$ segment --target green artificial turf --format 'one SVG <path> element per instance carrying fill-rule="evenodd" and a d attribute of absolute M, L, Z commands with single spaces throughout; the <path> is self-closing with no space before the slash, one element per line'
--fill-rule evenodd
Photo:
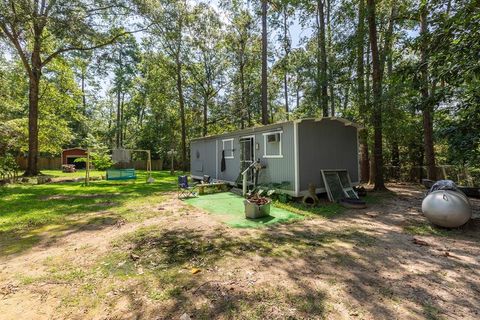
<path fill-rule="evenodd" d="M 198 197 L 185 199 L 185 202 L 191 205 L 204 210 L 213 215 L 220 220 L 230 226 L 236 228 L 257 228 L 279 223 L 283 223 L 291 221 L 300 220 L 304 218 L 302 215 L 296 214 L 286 210 L 272 206 L 271 205 L 270 216 L 257 219 L 247 219 L 245 218 L 243 198 L 230 192 L 226 192 L 224 193 L 220 193 L 200 196 Z"/>

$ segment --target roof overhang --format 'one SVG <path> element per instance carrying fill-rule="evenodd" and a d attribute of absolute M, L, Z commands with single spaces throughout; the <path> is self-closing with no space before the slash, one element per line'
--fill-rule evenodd
<path fill-rule="evenodd" d="M 322 117 L 314 120 L 318 122 L 325 121 L 337 121 L 342 123 L 346 126 L 352 126 L 356 128 L 358 129 L 356 130 L 361 130 L 365 128 L 363 126 L 352 121 L 348 120 L 344 118 L 336 117 Z"/>
<path fill-rule="evenodd" d="M 339 117 L 323 117 L 321 118 L 306 118 L 295 120 L 280 122 L 275 123 L 266 125 L 256 126 L 244 129 L 227 132 L 215 135 L 210 135 L 191 139 L 190 141 L 196 141 L 201 140 L 212 139 L 226 136 L 242 134 L 245 135 L 251 133 L 256 133 L 262 131 L 268 130 L 283 125 L 293 123 L 299 123 L 307 121 L 313 121 L 317 122 L 328 121 L 337 121 L 341 123 L 346 126 L 350 126 L 354 127 L 358 130 L 363 130 L 364 128 L 363 126 L 352 121 Z"/>

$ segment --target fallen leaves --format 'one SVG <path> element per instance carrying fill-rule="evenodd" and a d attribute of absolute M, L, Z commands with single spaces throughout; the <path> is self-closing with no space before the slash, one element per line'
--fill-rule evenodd
<path fill-rule="evenodd" d="M 202 269 L 194 268 L 193 268 L 189 271 L 193 274 L 196 274 L 202 271 L 200 270 Z"/>
<path fill-rule="evenodd" d="M 140 259 L 140 256 L 136 254 L 132 253 L 131 252 L 130 257 L 133 261 L 138 261 L 136 260 Z"/>

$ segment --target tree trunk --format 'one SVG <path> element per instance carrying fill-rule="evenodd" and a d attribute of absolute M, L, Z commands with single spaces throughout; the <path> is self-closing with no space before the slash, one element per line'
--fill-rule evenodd
<path fill-rule="evenodd" d="M 297 78 L 296 93 L 296 108 L 298 109 L 300 105 L 300 86 L 298 82 L 298 78 Z M 296 76 L 298 77 L 298 75 Z"/>
<path fill-rule="evenodd" d="M 117 90 L 117 108 L 116 127 L 116 148 L 121 148 L 121 123 L 121 96 L 120 87 L 118 87 Z"/>
<path fill-rule="evenodd" d="M 369 110 L 368 116 L 366 116 L 366 124 L 371 124 L 371 116 L 370 112 L 372 108 L 371 75 L 371 52 L 368 38 L 368 43 L 366 47 L 367 51 L 366 52 L 366 57 L 365 88 L 365 94 L 366 92 L 365 98 L 366 110 Z M 369 137 L 368 130 L 366 133 L 366 140 L 365 140 L 367 144 L 366 149 L 368 153 L 366 156 L 369 160 L 368 171 L 368 184 L 373 185 L 374 183 L 375 171 L 373 149 L 373 144 L 371 144 L 368 137 Z"/>
<path fill-rule="evenodd" d="M 435 157 L 433 137 L 433 106 L 430 101 L 429 86 L 428 61 L 428 19 L 427 15 L 428 9 L 428 5 L 427 0 L 421 2 L 420 13 L 420 31 L 421 43 L 420 47 L 421 53 L 420 62 L 421 84 L 420 90 L 422 99 L 423 122 L 424 140 L 425 157 L 427 168 L 428 179 L 436 180 L 436 172 Z"/>
<path fill-rule="evenodd" d="M 29 144 L 27 168 L 24 174 L 26 176 L 34 176 L 39 174 L 38 166 L 38 156 L 39 150 L 38 139 L 39 97 L 39 93 L 41 73 L 41 58 L 40 56 L 41 42 L 39 37 L 34 39 L 33 51 L 31 57 L 31 71 L 29 74 L 29 119 L 28 123 L 29 135 Z M 36 30 L 37 34 L 41 34 Z"/>
<path fill-rule="evenodd" d="M 398 179 L 400 178 L 400 157 L 399 150 L 398 137 L 396 133 L 394 133 L 392 137 L 391 146 L 391 164 L 393 168 L 393 178 Z"/>
<path fill-rule="evenodd" d="M 392 77 L 393 69 L 393 34 L 394 24 L 396 16 L 396 10 L 397 10 L 395 2 L 392 5 L 390 19 L 385 40 L 385 57 L 387 66 L 387 70 L 386 74 L 389 80 Z M 391 139 L 391 164 L 393 168 L 393 179 L 399 179 L 401 170 L 400 165 L 400 159 L 398 135 L 396 123 L 392 120 L 391 127 L 392 134 Z M 395 105 L 392 100 L 391 89 L 390 87 L 392 82 L 389 81 L 389 91 L 387 103 L 387 110 L 394 113 Z"/>
<path fill-rule="evenodd" d="M 369 153 L 370 151 L 370 157 L 369 176 L 369 185 L 374 185 L 375 183 L 376 170 L 375 165 L 375 156 L 373 148 L 370 148 Z"/>
<path fill-rule="evenodd" d="M 346 85 L 344 97 L 343 108 L 343 112 L 345 113 L 347 109 L 349 100 L 350 92 L 350 83 L 349 81 Z M 340 102 L 341 104 L 341 101 Z"/>
<path fill-rule="evenodd" d="M 359 0 L 358 24 L 357 29 L 357 90 L 358 94 L 357 96 L 360 116 L 363 126 L 366 127 L 368 123 L 368 112 L 366 107 L 365 84 L 364 56 L 365 32 L 365 11 L 364 0 Z M 366 128 L 359 133 L 361 159 L 360 162 L 361 182 L 365 183 L 369 181 L 370 173 L 369 163 L 368 132 Z"/>
<path fill-rule="evenodd" d="M 372 57 L 372 66 L 373 70 L 372 74 L 373 86 L 373 118 L 372 116 L 374 131 L 374 153 L 375 171 L 374 190 L 382 190 L 386 189 L 385 187 L 383 173 L 383 158 L 382 135 L 382 75 L 380 58 L 378 49 L 376 20 L 375 11 L 375 0 L 367 0 L 368 16 L 369 34 Z"/>
<path fill-rule="evenodd" d="M 39 93 L 39 85 L 41 74 L 40 68 L 35 68 L 37 69 L 32 69 L 32 74 L 29 80 L 29 119 L 28 123 L 29 135 L 29 146 L 28 155 L 27 168 L 24 174 L 26 176 L 35 176 L 39 173 L 37 164 L 38 162 L 38 154 L 39 150 L 38 141 L 38 115 Z"/>
<path fill-rule="evenodd" d="M 288 59 L 290 48 L 288 37 L 288 19 L 287 6 L 285 3 L 283 13 L 284 35 L 284 48 L 285 54 L 284 61 L 285 65 L 284 76 L 284 93 L 285 105 L 286 119 L 288 122 L 289 118 L 289 114 L 288 83 L 288 73 L 287 69 L 288 65 Z"/>
<path fill-rule="evenodd" d="M 203 108 L 203 136 L 205 136 L 207 135 L 208 127 L 207 129 L 208 123 L 208 98 L 206 97 L 204 97 Z"/>
<path fill-rule="evenodd" d="M 181 75 L 182 66 L 179 58 L 177 54 L 176 61 L 176 82 L 179 101 L 180 114 L 181 130 L 181 152 L 182 170 L 187 171 L 187 162 L 186 141 L 186 128 L 184 100 L 183 92 L 182 73 Z"/>
<path fill-rule="evenodd" d="M 320 99 L 323 117 L 328 117 L 328 89 L 327 66 L 326 39 L 325 30 L 324 1 L 318 0 L 317 3 L 317 26 L 319 30 L 318 41 L 319 61 L 317 61 L 317 69 L 319 69 L 318 80 L 318 84 L 321 88 L 320 93 Z"/>
<path fill-rule="evenodd" d="M 85 79 L 86 67 L 82 66 L 81 77 L 81 86 L 82 98 L 82 102 L 83 109 L 82 111 L 84 115 L 86 112 L 86 100 L 85 83 Z"/>
<path fill-rule="evenodd" d="M 327 29 L 328 49 L 327 53 L 328 59 L 328 81 L 330 101 L 330 108 L 331 116 L 335 118 L 335 97 L 334 92 L 333 69 L 333 62 L 332 45 L 332 41 L 331 18 L 330 20 L 331 12 L 331 0 L 327 0 L 326 21 Z"/>
<path fill-rule="evenodd" d="M 383 73 L 386 61 L 391 67 L 391 58 L 393 51 L 393 32 L 396 13 L 396 5 L 394 0 L 390 10 L 390 15 L 387 28 L 385 32 L 384 39 L 384 47 L 381 54 L 380 58 L 381 64 L 381 69 Z M 392 69 L 387 70 L 387 76 L 390 76 Z"/>
<path fill-rule="evenodd" d="M 262 76 L 261 82 L 262 80 L 261 89 L 261 104 L 262 124 L 264 125 L 268 124 L 269 120 L 268 113 L 268 96 L 267 73 L 267 0 L 262 0 L 262 73 L 261 78 Z"/>
<path fill-rule="evenodd" d="M 121 121 L 120 119 L 121 127 L 120 125 L 121 131 L 120 129 L 121 135 L 120 144 L 122 148 L 123 148 L 126 135 L 126 128 L 124 114 L 124 100 L 125 94 L 126 93 L 122 92 L 121 97 L 120 111 L 121 117 Z"/>
<path fill-rule="evenodd" d="M 117 93 L 116 91 L 117 97 L 117 105 L 116 134 L 116 148 L 121 148 L 122 146 L 121 137 L 122 133 L 122 129 L 121 118 L 122 117 L 121 112 L 121 89 L 122 91 L 121 80 L 117 85 Z M 121 67 L 122 60 L 122 51 L 120 47 L 119 52 L 118 63 L 119 63 Z"/>
<path fill-rule="evenodd" d="M 245 47 L 243 44 L 241 47 L 242 53 L 240 53 L 239 62 L 240 83 L 240 87 L 241 93 L 240 91 L 241 99 L 241 108 L 240 113 L 241 119 L 241 129 L 245 128 L 244 127 L 244 124 L 245 118 L 248 112 L 248 109 L 246 103 L 245 79 L 245 66 L 244 57 Z"/>

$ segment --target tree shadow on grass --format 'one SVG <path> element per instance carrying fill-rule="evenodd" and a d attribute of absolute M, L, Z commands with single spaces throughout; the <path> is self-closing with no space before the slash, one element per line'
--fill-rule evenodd
<path fill-rule="evenodd" d="M 71 221 L 65 224 L 51 225 L 29 230 L 16 229 L 6 232 L 0 232 L 0 257 L 14 257 L 42 242 L 42 247 L 46 248 L 55 245 L 58 241 L 67 236 L 75 233 L 101 230 L 123 222 L 123 218 L 110 212 L 105 212 L 100 216 L 91 216 L 85 217 L 80 220 Z"/>
<path fill-rule="evenodd" d="M 306 315 L 320 317 L 325 313 L 325 293 L 314 286 L 303 284 L 292 287 L 286 287 L 273 282 L 270 287 L 245 286 L 245 280 L 232 279 L 226 274 L 217 275 L 213 271 L 219 262 L 248 256 L 257 252 L 268 257 L 274 249 L 266 241 L 270 241 L 275 245 L 281 246 L 283 242 L 276 243 L 276 238 L 244 238 L 234 237 L 226 233 L 216 233 L 205 235 L 204 231 L 185 228 L 165 231 L 152 228 L 141 230 L 127 237 L 119 244 L 116 250 L 123 253 L 117 260 L 122 260 L 130 256 L 129 276 L 136 274 L 135 269 L 141 268 L 150 280 L 144 282 L 139 290 L 129 290 L 138 294 L 128 294 L 132 306 L 135 305 L 137 316 L 149 318 L 145 306 L 139 306 L 138 291 L 156 291 L 155 297 L 159 298 L 157 314 L 161 314 L 163 319 L 171 319 L 179 316 L 184 312 L 191 315 L 196 319 L 229 318 L 242 319 L 267 318 L 285 318 L 285 315 Z M 108 275 L 115 275 L 117 271 L 115 266 L 120 264 L 111 261 Z M 202 270 L 199 275 L 193 274 L 189 271 L 196 269 Z M 121 268 L 125 268 L 125 264 L 121 262 Z M 131 257 L 135 257 L 135 261 L 131 262 Z"/>

